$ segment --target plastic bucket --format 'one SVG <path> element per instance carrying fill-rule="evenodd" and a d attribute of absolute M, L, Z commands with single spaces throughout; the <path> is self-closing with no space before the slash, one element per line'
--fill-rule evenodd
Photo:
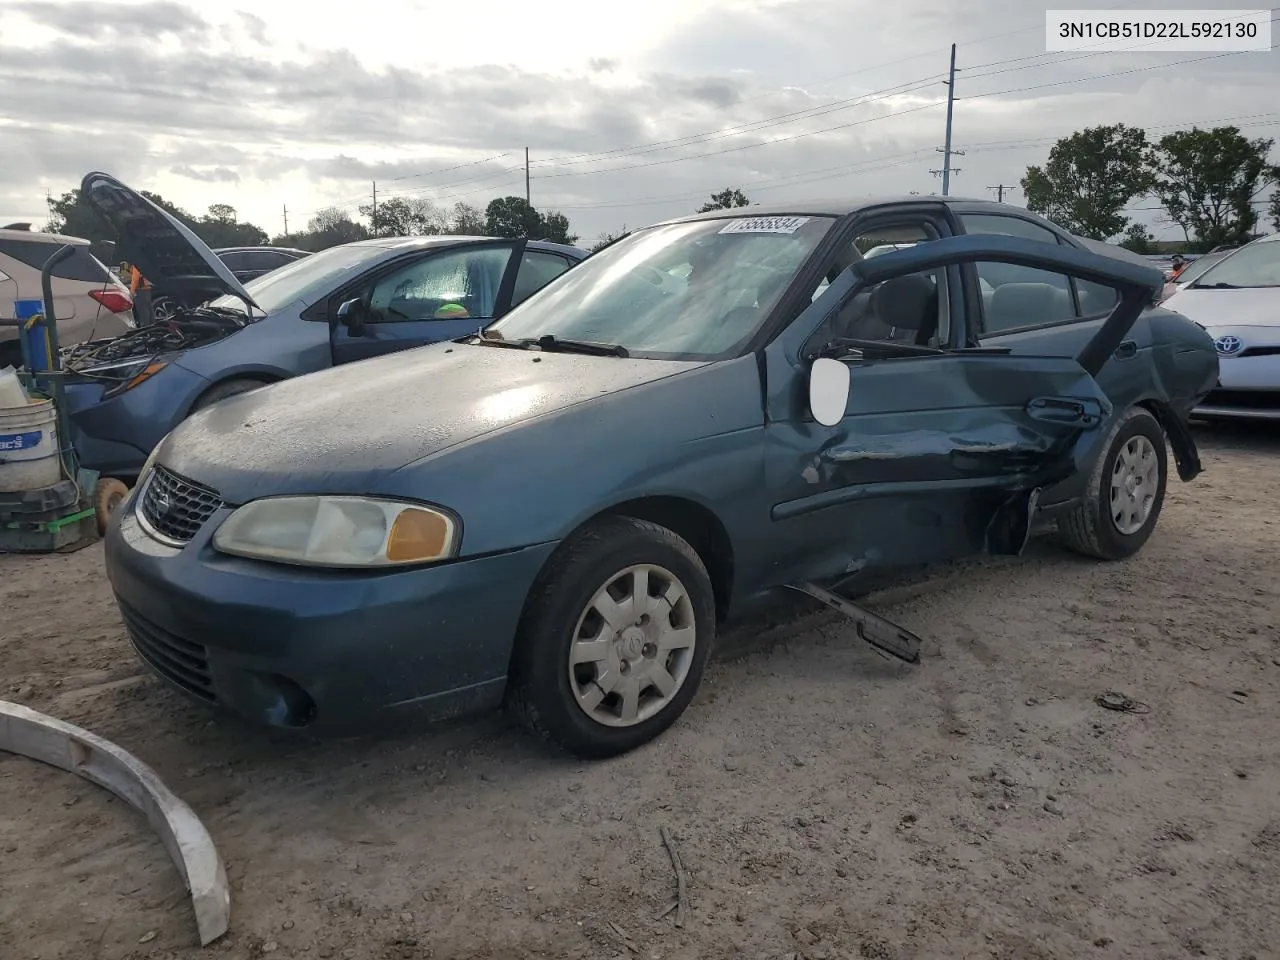
<path fill-rule="evenodd" d="M 29 402 L 22 406 L 0 407 L 0 492 L 19 492 L 52 486 L 62 479 L 54 404 L 51 400 Z"/>

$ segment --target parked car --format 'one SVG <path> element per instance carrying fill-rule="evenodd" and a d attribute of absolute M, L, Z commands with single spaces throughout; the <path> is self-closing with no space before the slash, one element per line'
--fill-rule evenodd
<path fill-rule="evenodd" d="M 69 345 L 97 337 L 108 337 L 123 333 L 133 327 L 132 300 L 127 287 L 120 283 L 112 271 L 91 254 L 89 240 L 33 231 L 26 223 L 9 225 L 0 230 L 0 318 L 12 321 L 16 318 L 15 300 L 43 300 L 41 270 L 52 254 L 68 243 L 76 249 L 73 255 L 55 266 L 51 281 L 60 344 Z M 0 325 L 0 367 L 21 365 L 22 357 L 18 331 L 14 325 Z"/>
<path fill-rule="evenodd" d="M 1196 279 L 1201 275 L 1211 266 L 1227 256 L 1231 252 L 1231 248 L 1216 249 L 1200 256 L 1188 263 L 1181 273 L 1171 279 L 1167 279 L 1162 292 L 1162 301 L 1176 293 L 1179 288 Z"/>
<path fill-rule="evenodd" d="M 304 257 L 309 256 L 310 252 L 293 248 L 261 246 L 215 248 L 214 252 L 241 283 L 245 283 Z M 180 308 L 191 309 L 210 299 L 222 296 L 226 292 L 216 283 L 205 286 L 175 285 L 162 280 L 152 291 L 152 313 L 154 319 L 165 319 Z"/>
<path fill-rule="evenodd" d="M 187 416 L 232 395 L 339 364 L 474 332 L 587 255 L 578 248 L 550 243 L 469 237 L 384 238 L 342 245 L 302 258 L 242 285 L 220 259 L 178 221 L 134 191 L 104 174 L 89 174 L 82 183 L 82 196 L 119 234 L 121 246 L 137 237 L 128 254 L 145 275 L 204 290 L 216 286 L 226 294 L 202 306 L 108 342 L 87 344 L 67 356 L 68 369 L 80 377 L 67 383 L 67 403 L 75 442 L 83 463 L 107 475 L 128 478 L 136 474 L 157 442 Z M 339 323 L 338 308 L 345 303 L 348 309 Z"/>
<path fill-rule="evenodd" d="M 223 401 L 181 423 L 150 455 L 132 499 L 115 513 L 106 537 L 106 572 L 136 651 L 152 670 L 190 698 L 265 724 L 330 733 L 419 712 L 434 717 L 509 703 L 533 729 L 583 757 L 615 755 L 654 738 L 683 712 L 698 687 L 718 621 L 752 597 L 777 587 L 980 553 L 1020 554 L 1036 517 L 1056 517 L 1066 542 L 1081 553 L 1112 560 L 1134 554 L 1153 532 L 1167 491 L 1166 440 L 1185 480 L 1201 469 L 1184 417 L 1215 381 L 1217 360 L 1208 334 L 1181 316 L 1150 307 L 1161 274 L 1123 250 L 1076 239 L 1040 218 L 989 201 L 907 198 L 706 213 L 645 228 L 599 251 L 475 335 L 288 381 Z M 884 232 L 911 228 L 928 242 L 868 260 L 857 252 Z"/>
<path fill-rule="evenodd" d="M 1280 420 L 1280 233 L 1260 238 L 1234 250 L 1178 290 L 1164 305 L 1204 327 L 1214 340 L 1220 362 L 1220 374 L 1212 392 L 1194 409 L 1194 416 L 1203 418 Z"/>

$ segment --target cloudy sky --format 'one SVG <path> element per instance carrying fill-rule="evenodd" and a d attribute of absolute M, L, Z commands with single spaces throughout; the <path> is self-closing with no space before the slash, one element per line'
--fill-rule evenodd
<path fill-rule="evenodd" d="M 735 185 L 757 202 L 939 190 L 948 46 L 958 43 L 954 147 L 953 195 L 993 196 L 996 184 L 1016 185 L 1028 164 L 1042 163 L 1053 140 L 1089 124 L 1120 122 L 1140 125 L 1157 135 L 1183 126 L 1234 123 L 1251 136 L 1280 138 L 1280 53 L 1044 53 L 1046 7 L 1238 9 L 1239 2 L 1046 3 L 1041 0 L 594 0 L 374 0 L 333 6 L 288 0 L 3 0 L 0 60 L 0 220 L 46 220 L 46 196 L 70 189 L 90 170 L 103 170 L 197 212 L 223 202 L 273 234 L 301 226 L 321 207 L 366 205 L 376 180 L 379 197 L 420 196 L 448 206 L 460 200 L 482 208 L 494 196 L 524 193 L 524 150 L 528 147 L 534 206 L 564 211 L 583 238 L 692 211 L 712 190 Z"/>

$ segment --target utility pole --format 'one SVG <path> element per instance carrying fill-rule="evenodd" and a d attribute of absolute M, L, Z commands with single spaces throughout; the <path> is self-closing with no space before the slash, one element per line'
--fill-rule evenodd
<path fill-rule="evenodd" d="M 525 150 L 525 170 L 526 192 L 526 204 L 531 207 L 530 172 L 530 166 L 529 149 L 526 145 Z"/>
<path fill-rule="evenodd" d="M 371 218 L 372 232 L 374 236 L 378 236 L 377 203 L 376 181 L 372 181 L 372 209 Z"/>
<path fill-rule="evenodd" d="M 288 216 L 287 203 L 283 207 L 284 235 L 286 238 L 289 234 L 288 227 Z"/>
<path fill-rule="evenodd" d="M 953 150 L 952 145 L 953 115 L 955 96 L 956 53 L 956 44 L 952 43 L 950 52 L 949 79 L 945 82 L 948 87 L 948 93 L 945 138 L 945 146 L 937 151 L 944 154 L 944 163 L 942 169 L 929 171 L 936 176 L 940 174 L 942 178 L 942 196 L 948 196 L 949 192 L 951 173 L 960 173 L 960 168 L 952 168 L 952 156 L 963 156 L 965 152 Z"/>
<path fill-rule="evenodd" d="M 987 190 L 993 190 L 997 192 L 997 202 L 1003 202 L 1003 198 L 1005 190 L 1013 190 L 1017 187 L 1001 184 L 994 186 L 988 186 Z"/>

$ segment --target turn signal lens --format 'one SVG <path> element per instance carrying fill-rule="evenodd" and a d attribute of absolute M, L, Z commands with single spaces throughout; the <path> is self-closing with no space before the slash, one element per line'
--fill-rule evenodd
<path fill-rule="evenodd" d="M 386 560 L 393 563 L 410 562 L 435 559 L 446 553 L 452 538 L 452 522 L 440 513 L 410 508 L 399 513 L 392 526 L 385 549 Z"/>

